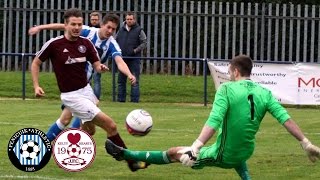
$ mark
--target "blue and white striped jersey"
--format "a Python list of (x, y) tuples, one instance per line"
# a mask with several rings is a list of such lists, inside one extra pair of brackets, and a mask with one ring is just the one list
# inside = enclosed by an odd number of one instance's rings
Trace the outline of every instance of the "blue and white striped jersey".
[(101, 40), (98, 35), (99, 29), (100, 28), (91, 27), (84, 25), (83, 24), (81, 33), (80, 35), (89, 39), (90, 39), (96, 48), (99, 54), (101, 59), (101, 63), (105, 63), (107, 60), (109, 56), (111, 56), (113, 60), (116, 55), (122, 56), (120, 47), (116, 41), (113, 36), (105, 40)]
[(92, 77), (93, 72), (94, 70), (92, 65), (88, 60), (85, 68), (85, 69), (87, 73), (87, 78), (88, 82), (90, 82)]

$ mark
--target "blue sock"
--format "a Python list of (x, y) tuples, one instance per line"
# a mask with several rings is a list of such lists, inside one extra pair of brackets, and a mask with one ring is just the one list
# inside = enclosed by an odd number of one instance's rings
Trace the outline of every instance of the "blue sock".
[(58, 119), (55, 123), (51, 125), (51, 126), (46, 134), (49, 140), (52, 141), (54, 140), (59, 133), (63, 130), (65, 126), (60, 122), (60, 119)]
[(80, 118), (76, 117), (74, 117), (72, 121), (71, 128), (78, 128), (76, 129), (80, 128), (81, 124), (81, 122)]
[(235, 168), (236, 171), (241, 178), (243, 180), (251, 180), (251, 177), (250, 177), (246, 163), (245, 161), (244, 163), (243, 163), (238, 167)]

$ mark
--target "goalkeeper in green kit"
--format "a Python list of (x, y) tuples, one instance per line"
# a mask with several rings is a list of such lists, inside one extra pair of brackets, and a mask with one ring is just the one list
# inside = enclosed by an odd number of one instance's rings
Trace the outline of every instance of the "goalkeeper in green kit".
[[(298, 140), (309, 159), (313, 162), (320, 158), (320, 148), (314, 145), (308, 140), (295, 122), (290, 117), (287, 112), (273, 96), (271, 92), (260, 85), (250, 80), (250, 76), (253, 65), (251, 58), (245, 55), (239, 55), (232, 59), (229, 66), (229, 71), (231, 82), (224, 83), (219, 88), (216, 93), (211, 112), (199, 136), (190, 147), (175, 147), (171, 148), (166, 151), (133, 151), (117, 146), (110, 141), (106, 141), (106, 149), (108, 153), (118, 160), (126, 160), (131, 159), (137, 161), (143, 161), (152, 164), (167, 164), (176, 162), (180, 162), (184, 165), (192, 167), (194, 169), (200, 169), (206, 166), (214, 166), (224, 168), (234, 168), (241, 178), (248, 180), (250, 176), (247, 168), (246, 161), (250, 158), (254, 151), (255, 145), (255, 136), (266, 113), (269, 112), (279, 123), (283, 125), (290, 134)], [(218, 130), (218, 135), (215, 143), (210, 146), (204, 146), (214, 134)]]

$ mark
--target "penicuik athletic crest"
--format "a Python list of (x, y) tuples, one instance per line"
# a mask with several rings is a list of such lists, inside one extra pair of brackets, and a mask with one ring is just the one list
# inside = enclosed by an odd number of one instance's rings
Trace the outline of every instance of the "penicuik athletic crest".
[(54, 143), (53, 152), (54, 159), (58, 166), (62, 168), (67, 171), (75, 172), (77, 171), (81, 171), (87, 168), (93, 162), (95, 157), (96, 149), (95, 143), (91, 136), (84, 131), (79, 129), (66, 129), (58, 135)]
[(13, 165), (17, 168), (22, 171), (29, 172), (34, 172), (39, 170), (43, 168), (49, 161), (51, 157), (51, 148), (52, 150), (51, 144), (45, 133), (38, 129), (32, 128), (26, 128), (22, 129), (13, 134), (13, 135), (10, 139), (8, 145), (8, 156)]

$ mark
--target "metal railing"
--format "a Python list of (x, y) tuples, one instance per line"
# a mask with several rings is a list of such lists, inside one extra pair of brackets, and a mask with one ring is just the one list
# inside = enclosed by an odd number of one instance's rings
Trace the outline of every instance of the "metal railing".
[[(216, 59), (229, 59), (238, 54), (247, 54), (254, 60), (304, 62), (320, 62), (320, 14), (319, 5), (304, 5), (267, 3), (221, 2), (217, 1), (160, 0), (82, 0), (78, 1), (72, 0), (53, 0), (49, 1), (31, 0), (27, 1), (21, 0), (2, 0), (0, 4), (0, 17), (1, 21), (0, 34), (2, 40), (0, 47), (2, 52), (17, 53), (21, 52), (32, 53), (40, 50), (41, 46), (51, 38), (61, 35), (62, 31), (45, 30), (34, 36), (28, 36), (28, 29), (35, 25), (63, 22), (63, 15), (65, 10), (72, 7), (78, 7), (82, 9), (84, 14), (84, 24), (89, 24), (89, 14), (93, 11), (98, 11), (103, 15), (109, 12), (117, 13), (123, 21), (126, 11), (135, 11), (137, 15), (137, 21), (144, 30), (147, 36), (147, 47), (143, 53), (145, 57), (205, 58)], [(159, 62), (145, 59), (146, 72), (153, 74), (166, 72), (166, 68), (170, 66), (174, 67), (171, 73), (177, 75), (183, 75), (187, 66), (194, 70), (194, 75), (200, 75), (202, 66), (198, 61), (172, 63), (168, 60)], [(2, 59), (1, 71), (17, 70), (19, 67), (17, 58)], [(50, 64), (43, 63), (43, 67), (52, 70)], [(28, 68), (32, 59), (28, 57), (27, 64)]]
[(25, 100), (26, 96), (26, 57), (34, 56), (34, 54), (32, 53), (0, 53), (0, 54), (2, 57), (6, 56), (10, 56), (21, 57), (22, 77), (22, 99)]
[[(208, 68), (207, 61), (210, 59), (204, 58), (184, 58), (164, 57), (138, 57), (139, 58), (143, 60), (146, 59), (150, 60), (177, 61), (187, 61), (202, 62), (203, 64), (203, 78), (204, 76), (203, 85), (203, 98), (204, 106), (207, 106), (207, 84)], [(25, 100), (26, 96), (26, 73), (27, 69), (26, 65), (27, 61), (27, 57), (33, 56), (36, 54), (30, 53), (2, 53), (4, 52), (0, 53), (0, 56), (11, 56), (20, 57), (22, 66), (21, 70), (22, 72), (22, 99)], [(116, 66), (114, 61), (112, 61), (112, 89), (112, 100), (116, 102), (116, 73), (117, 71)], [(129, 59), (133, 57), (131, 57), (122, 57), (124, 58), (128, 58)], [(220, 61), (226, 61), (224, 60), (217, 60)], [(138, 58), (136, 57), (134, 57), (134, 58)]]

